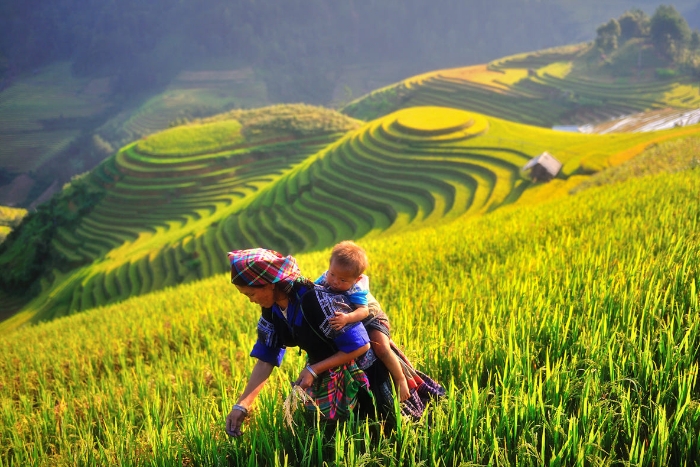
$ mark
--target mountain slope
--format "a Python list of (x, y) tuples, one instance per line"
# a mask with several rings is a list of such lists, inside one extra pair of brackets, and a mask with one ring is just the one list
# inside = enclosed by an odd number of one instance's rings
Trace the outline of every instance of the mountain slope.
[[(371, 120), (399, 109), (419, 105), (437, 105), (473, 111), (509, 120), (545, 127), (566, 124), (587, 124), (641, 111), (671, 107), (679, 109), (691, 109), (700, 107), (700, 87), (692, 76), (679, 76), (672, 80), (659, 80), (653, 74), (656, 67), (668, 65), (664, 62), (652, 64), (640, 71), (640, 75), (618, 76), (606, 67), (596, 48), (589, 44), (580, 44), (506, 57), (488, 64), (436, 71), (412, 77), (374, 92), (347, 105), (342, 112), (356, 118)], [(642, 43), (630, 43), (627, 48), (636, 46), (640, 53), (650, 54)], [(635, 53), (622, 49), (616, 53), (630, 55)]]
[(587, 175), (607, 166), (620, 164), (643, 150), (648, 144), (699, 132), (698, 128), (681, 128), (655, 133), (606, 135), (574, 134), (527, 126), (450, 108), (418, 107), (396, 112), (340, 136), (337, 130), (357, 124), (340, 117), (341, 126), (324, 127), (323, 112), (307, 106), (307, 118), (297, 111), (271, 118), (275, 112), (261, 110), (244, 125), (230, 115), (158, 134), (126, 147), (95, 170), (85, 183), (100, 190), (100, 198), (75, 212), (71, 223), (57, 229), (50, 240), (50, 249), (33, 261), (21, 242), (0, 257), (6, 266), (5, 283), (22, 272), (21, 263), (42, 271), (41, 291), (24, 309), (1, 326), (8, 330), (28, 321), (45, 320), (219, 273), (227, 268), (222, 249), (263, 246), (287, 253), (323, 249), (342, 239), (380, 235), (446, 222), (462, 216), (486, 213), (521, 198), (528, 204), (553, 195), (553, 190), (543, 191), (521, 176), (520, 169), (530, 158), (548, 150), (563, 163), (562, 174), (549, 188), (564, 193)]

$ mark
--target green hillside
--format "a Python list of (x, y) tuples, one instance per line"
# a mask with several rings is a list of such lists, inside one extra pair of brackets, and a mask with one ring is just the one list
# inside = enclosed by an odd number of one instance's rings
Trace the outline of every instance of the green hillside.
[(224, 220), (247, 203), (251, 195), (358, 124), (336, 112), (302, 105), (233, 112), (215, 119), (169, 130), (125, 147), (88, 175), (73, 181), (60, 196), (28, 217), (18, 236), (0, 246), (3, 287), (9, 292), (28, 288), (40, 278), (45, 295), (30, 306), (29, 318), (41, 309), (37, 318), (47, 318), (158, 289), (211, 274), (211, 263), (219, 264), (218, 257), (209, 258), (200, 243), (205, 239), (198, 234)]
[(11, 172), (27, 172), (35, 170), (66, 148), (80, 133), (84, 125), (94, 119), (99, 118), (99, 114), (107, 110), (109, 103), (107, 99), (108, 84), (106, 80), (75, 79), (71, 77), (69, 63), (58, 63), (13, 84), (0, 92), (0, 135), (4, 143), (0, 149), (0, 167)]
[(47, 197), (60, 190), (62, 182), (95, 166), (122, 146), (176, 124), (221, 113), (232, 108), (258, 107), (269, 103), (264, 83), (256, 78), (252, 68), (221, 69), (221, 63), (201, 64), (205, 69), (185, 70), (175, 76), (166, 87), (147, 93), (132, 93), (126, 98), (115, 91), (116, 80), (113, 74), (92, 79), (77, 77), (71, 73), (71, 65), (67, 62), (58, 62), (12, 79), (6, 88), (0, 88), (0, 136), (4, 144), (0, 148), (0, 202), (20, 206), (27, 206), (35, 200), (46, 201), (40, 195), (48, 189)]
[[(335, 112), (308, 106), (281, 106), (267, 109), (236, 111), (194, 124), (174, 128), (128, 145), (85, 177), (74, 181), (61, 196), (27, 220), (27, 225), (14, 240), (0, 246), (1, 282), (5, 291), (30, 290), (24, 297), (33, 300), (0, 326), (7, 331), (23, 324), (52, 318), (223, 272), (227, 266), (221, 250), (263, 246), (291, 253), (323, 249), (342, 239), (384, 235), (491, 211), (524, 198), (527, 205), (571, 188), (590, 174), (633, 157), (651, 143), (695, 133), (700, 129), (693, 127), (643, 134), (583, 135), (536, 128), (449, 108), (417, 106), (362, 125)], [(529, 159), (545, 151), (554, 154), (564, 165), (559, 179), (542, 191), (521, 176), (520, 169)]]
[[(487, 64), (436, 71), (413, 77), (374, 92), (347, 105), (342, 111), (352, 117), (368, 120), (380, 117), (401, 108), (423, 105), (437, 105), (473, 111), (505, 119), (543, 127), (566, 124), (585, 124), (609, 119), (632, 113), (662, 108), (693, 109), (700, 106), (700, 86), (695, 76), (679, 73), (672, 79), (659, 80), (654, 70), (674, 65), (668, 59), (659, 59), (653, 49), (640, 41), (631, 41), (602, 60), (603, 53), (592, 44), (573, 45), (511, 56)], [(646, 66), (637, 70), (636, 64), (626, 64), (627, 56), (639, 57)]]
[[(637, 8), (653, 8), (653, 2), (603, 2), (506, 0), (475, 6), (456, 1), (428, 7), (421, 14), (422, 28), (412, 26), (417, 6), (398, 1), (389, 4), (316, 5), (320, 0), (303, 0), (293, 12), (263, 3), (248, 6), (186, 1), (166, 7), (204, 30), (185, 40), (193, 32), (176, 26), (182, 21), (164, 20), (158, 6), (95, 4), (72, 7), (72, 0), (35, 8), (19, 0), (10, 0), (0, 17), (8, 19), (0, 35), (0, 113), (0, 204), (32, 209), (51, 198), (74, 176), (91, 169), (122, 147), (156, 131), (236, 108), (253, 108), (276, 102), (310, 102), (333, 106), (370, 92), (343, 108), (347, 115), (369, 121), (409, 106), (447, 106), (538, 126), (597, 123), (639, 111), (697, 108), (700, 71), (700, 37), (673, 6), (658, 6), (652, 17), (635, 8), (595, 29), (594, 22), (637, 4)], [(480, 65), (436, 71), (404, 80), (416, 71), (476, 62)], [(538, 51), (543, 44), (566, 44), (594, 35), (594, 42)], [(286, 28), (260, 29), (256, 24), (284, 23)], [(529, 49), (537, 51), (508, 56), (483, 64), (494, 57)], [(94, 17), (111, 18), (120, 28), (98, 21)], [(164, 26), (175, 28), (156, 41)], [(200, 43), (206, 30), (214, 37)], [(306, 26), (290, 26), (292, 17)], [(409, 38), (401, 31), (413, 30)], [(387, 23), (404, 25), (387, 28)]]
[[(336, 78), (328, 68), (316, 82), (303, 79), (304, 62), (279, 67), (279, 77), (256, 75), (251, 68), (183, 71), (156, 97), (135, 96), (117, 113), (108, 97), (112, 81), (71, 76), (66, 64), (40, 69), (0, 90), (1, 149), (0, 197), (46, 200), (29, 210), (0, 207), (0, 465), (347, 466), (691, 466), (700, 458), (700, 235), (700, 126), (689, 109), (700, 109), (700, 33), (683, 29), (676, 38), (659, 27), (662, 12), (679, 19), (673, 7), (661, 7), (652, 21), (639, 10), (599, 27), (597, 41), (506, 57), (487, 64), (436, 71), (415, 76), (355, 100), (339, 111), (300, 103), (243, 109), (267, 99), (261, 76), (282, 95), (301, 79), (305, 90)], [(301, 352), (291, 352), (260, 394), (241, 440), (225, 436), (225, 416), (250, 375), (259, 309), (229, 284), (226, 251), (261, 246), (297, 256), (302, 271), (313, 280), (327, 267), (330, 247), (344, 238), (357, 240), (370, 254), (372, 290), (391, 317), (392, 337), (416, 365), (444, 385), (448, 393), (422, 421), (402, 420), (396, 432), (377, 439), (368, 425), (354, 421), (320, 431), (309, 422), (290, 426), (283, 402), (305, 359)], [(522, 166), (545, 151), (563, 163), (560, 173), (548, 183), (530, 180)], [(99, 155), (101, 163), (60, 187), (62, 175), (76, 173), (83, 154)], [(594, 133), (555, 131), (552, 125), (587, 123)], [(146, 65), (130, 79), (148, 79)], [(241, 29), (226, 40), (253, 32)], [(40, 177), (53, 186), (45, 192)]]
[[(304, 359), (292, 351), (261, 394), (243, 439), (230, 441), (223, 432), (225, 416), (251, 370), (253, 359), (246, 357), (254, 340), (258, 310), (231, 286), (224, 274), (0, 336), (0, 458), (3, 465), (319, 465), (320, 458), (333, 465), (456, 465), (463, 461), (479, 465), (691, 465), (700, 453), (698, 371), (700, 280), (698, 235), (700, 171), (696, 169), (636, 178), (530, 206), (507, 207), (484, 216), (462, 217), (452, 223), (361, 241), (370, 255), (373, 290), (391, 315), (393, 336), (418, 366), (447, 386), (448, 397), (434, 408), (432, 417), (419, 423), (404, 421), (398, 433), (373, 443), (366, 427), (341, 426), (334, 437), (323, 440), (310, 424), (297, 424), (294, 435), (284, 421), (282, 402)], [(326, 267), (328, 251), (298, 255), (302, 270), (313, 278)]]
[(155, 93), (113, 116), (95, 131), (118, 147), (172, 126), (174, 122), (183, 122), (217, 114), (232, 108), (255, 108), (270, 104), (264, 83), (255, 77), (255, 72), (251, 67), (223, 69), (221, 61), (211, 61), (211, 63), (201, 64), (200, 69), (186, 70), (177, 74), (162, 92)]

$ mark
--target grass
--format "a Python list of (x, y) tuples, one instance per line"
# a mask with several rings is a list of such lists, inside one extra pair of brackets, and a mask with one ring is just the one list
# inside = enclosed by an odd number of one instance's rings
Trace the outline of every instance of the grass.
[(138, 152), (149, 154), (156, 154), (166, 156), (188, 156), (218, 152), (229, 147), (237, 146), (244, 142), (244, 138), (240, 135), (241, 125), (237, 120), (223, 120), (223, 121), (201, 124), (195, 124), (182, 126), (163, 131), (140, 141), (135, 147)]
[(572, 192), (575, 193), (596, 186), (619, 183), (631, 178), (690, 169), (700, 166), (700, 137), (690, 137), (684, 139), (662, 143), (652, 146), (641, 155), (623, 164), (597, 174), (577, 186)]
[[(395, 434), (372, 443), (365, 426), (341, 425), (330, 438), (319, 436), (311, 425), (297, 424), (294, 436), (283, 420), (282, 402), (304, 359), (292, 351), (261, 393), (242, 440), (229, 440), (223, 432), (224, 418), (251, 369), (253, 360), (246, 356), (255, 338), (256, 307), (233, 291), (224, 274), (2, 336), (3, 352), (0, 358), (0, 463), (6, 464), (99, 465), (191, 465), (318, 465), (319, 458), (332, 465), (454, 465), (462, 461), (480, 465), (684, 465), (700, 453), (698, 417), (697, 356), (700, 328), (695, 317), (700, 310), (697, 224), (700, 171), (692, 169), (670, 174), (659, 174), (599, 187), (529, 207), (514, 207), (440, 226), (360, 242), (370, 252), (372, 289), (391, 315), (393, 336), (419, 368), (446, 385), (449, 397), (433, 407), (430, 421), (404, 421)], [(313, 278), (326, 267), (328, 250), (298, 256), (302, 270)]]
[[(544, 125), (565, 115), (583, 115), (582, 98), (602, 101), (584, 110), (598, 116), (617, 109), (662, 105), (694, 105), (698, 87), (687, 83), (639, 83), (627, 77), (611, 80), (581, 73), (581, 48), (514, 56), (483, 66), (429, 73), (377, 92), (364, 111), (359, 100), (347, 107), (361, 113), (382, 112), (382, 117), (364, 124), (328, 110), (304, 105), (233, 111), (162, 132), (122, 149), (84, 179), (108, 193), (74, 230), (59, 230), (51, 245), (69, 260), (41, 280), (41, 294), (29, 302), (0, 294), (2, 309), (17, 313), (0, 324), (0, 465), (390, 465), (690, 465), (700, 454), (700, 395), (698, 384), (700, 238), (697, 233), (699, 210), (698, 128), (690, 127), (644, 134), (583, 135), (551, 131), (492, 117), (500, 115)], [(449, 397), (432, 407), (430, 419), (403, 422), (391, 436), (376, 440), (364, 424), (338, 425), (327, 438), (310, 425), (286, 426), (281, 402), (303, 364), (303, 356), (292, 351), (261, 394), (243, 440), (227, 439), (222, 421), (253, 367), (249, 357), (259, 311), (227, 285), (225, 250), (262, 245), (297, 254), (302, 270), (314, 279), (327, 265), (328, 247), (343, 238), (356, 238), (370, 252), (372, 288), (391, 316), (393, 337), (418, 367), (445, 385)], [(546, 149), (565, 164), (561, 175), (548, 184), (534, 184), (519, 177), (519, 166)], [(428, 105), (390, 113), (391, 106)], [(16, 121), (32, 132), (31, 121)]]

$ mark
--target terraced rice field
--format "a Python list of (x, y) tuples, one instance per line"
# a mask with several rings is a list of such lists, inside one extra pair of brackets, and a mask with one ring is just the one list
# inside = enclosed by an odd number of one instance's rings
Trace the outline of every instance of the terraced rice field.
[[(528, 54), (522, 54), (495, 61), (485, 66), (474, 66), (437, 71), (416, 76), (377, 91), (346, 106), (342, 111), (351, 116), (373, 119), (400, 108), (424, 105), (437, 105), (477, 112), (513, 121), (544, 127), (567, 124), (580, 125), (605, 121), (633, 113), (670, 107), (678, 109), (692, 109), (700, 107), (700, 86), (691, 80), (638, 82), (627, 80), (594, 79), (573, 71), (577, 59), (587, 52), (587, 46), (579, 45)], [(384, 105), (376, 106), (382, 100)]]
[[(108, 193), (74, 230), (60, 229), (52, 246), (65, 257), (64, 272), (45, 284), (45, 293), (4, 326), (10, 327), (30, 319), (44, 319), (81, 310), (223, 272), (227, 268), (223, 250), (261, 246), (288, 253), (323, 249), (342, 239), (371, 237), (448, 222), (459, 217), (486, 213), (524, 197), (529, 201), (553, 196), (552, 189), (564, 192), (584, 174), (624, 161), (643, 150), (648, 144), (688, 133), (691, 129), (675, 129), (663, 134), (589, 135), (560, 132), (517, 124), (484, 115), (445, 107), (416, 107), (391, 114), (345, 134), (329, 133), (290, 139), (278, 131), (255, 136), (256, 144), (240, 136), (240, 125), (230, 120), (213, 120), (194, 127), (170, 130), (127, 146), (92, 172), (89, 180)], [(529, 159), (547, 150), (564, 163), (560, 178), (543, 191), (521, 176), (520, 169)], [(194, 128), (201, 128), (185, 139), (201, 142), (176, 152), (176, 142)]]
[[(518, 466), (693, 466), (700, 452), (700, 399), (697, 350), (700, 346), (700, 246), (698, 235), (700, 172), (697, 168), (672, 174), (663, 173), (596, 188), (543, 205), (504, 210), (488, 216), (463, 218), (449, 224), (361, 242), (370, 255), (372, 287), (392, 319), (392, 337), (420, 370), (432, 376), (446, 388), (447, 396), (431, 405), (429, 416), (416, 421), (404, 417), (395, 431), (379, 437), (363, 420), (333, 425), (326, 431), (296, 411), (291, 425), (283, 403), (307, 358), (302, 352), (290, 351), (262, 389), (238, 439), (225, 436), (225, 419), (257, 361), (247, 355), (256, 340), (260, 309), (232, 287), (225, 274), (3, 335), (0, 371), (0, 462), (4, 465), (72, 465), (353, 466), (381, 465), (386, 467), (479, 465)], [(327, 267), (328, 250), (297, 255), (302, 272), (313, 278)], [(115, 280), (133, 280), (128, 274)]]
[(168, 128), (175, 122), (196, 117), (203, 117), (220, 113), (235, 107), (241, 108), (258, 107), (268, 104), (267, 93), (264, 84), (257, 79), (251, 68), (220, 71), (183, 71), (173, 80), (163, 92), (154, 96), (134, 109), (120, 113), (97, 130), (100, 134), (111, 135), (125, 145), (142, 137)]
[[(294, 144), (280, 143), (276, 133), (267, 141), (259, 135), (252, 145), (240, 138), (240, 124), (225, 121), (202, 124), (202, 128), (214, 127), (216, 131), (200, 130), (199, 150), (177, 154), (169, 150), (177, 140), (177, 131), (160, 135), (129, 145), (95, 169), (88, 178), (89, 182), (107, 190), (108, 195), (73, 229), (60, 228), (52, 246), (67, 259), (62, 269), (72, 273), (57, 275), (49, 289), (51, 315), (83, 309), (209, 275), (223, 266), (219, 253), (232, 240), (216, 236), (215, 226), (240, 207), (252, 195), (271, 183), (292, 167), (337, 139), (341, 135), (329, 133), (294, 139)], [(214, 134), (220, 139), (218, 146), (207, 139)], [(230, 132), (228, 139), (222, 137), (221, 128)], [(213, 247), (217, 254), (208, 254)]]

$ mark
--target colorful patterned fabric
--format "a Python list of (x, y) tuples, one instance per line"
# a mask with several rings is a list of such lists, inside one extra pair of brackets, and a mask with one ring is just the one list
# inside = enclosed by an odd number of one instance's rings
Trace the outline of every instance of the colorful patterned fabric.
[(231, 279), (232, 283), (236, 278), (240, 278), (250, 286), (261, 286), (267, 284), (280, 283), (284, 292), (289, 293), (294, 282), (303, 279), (294, 257), (290, 256), (284, 256), (276, 251), (260, 248), (244, 250), (237, 250), (227, 253), (231, 266)]
[(363, 387), (369, 391), (369, 382), (366, 375), (353, 361), (335, 369), (322, 373), (312, 386), (305, 391), (312, 398), (305, 403), (306, 410), (315, 413), (319, 410), (324, 420), (335, 420), (347, 418), (357, 405), (357, 394)]
[[(370, 342), (365, 328), (359, 323), (347, 326), (340, 332), (334, 331), (327, 320), (338, 311), (346, 312), (349, 307), (342, 296), (327, 293), (323, 288), (297, 283), (290, 294), (286, 317), (281, 311), (278, 305), (262, 309), (257, 329), (258, 338), (250, 355), (273, 365), (280, 366), (287, 346), (298, 346), (305, 350), (312, 363), (323, 360), (339, 350), (350, 353)], [(306, 313), (301, 303), (306, 299)]]
[(440, 398), (445, 396), (445, 389), (432, 379), (423, 373), (415, 369), (402, 351), (401, 351), (392, 340), (391, 345), (392, 351), (398, 356), (409, 387), (410, 396), (407, 400), (401, 403), (401, 410), (403, 415), (418, 419), (422, 416), (429, 401)]

